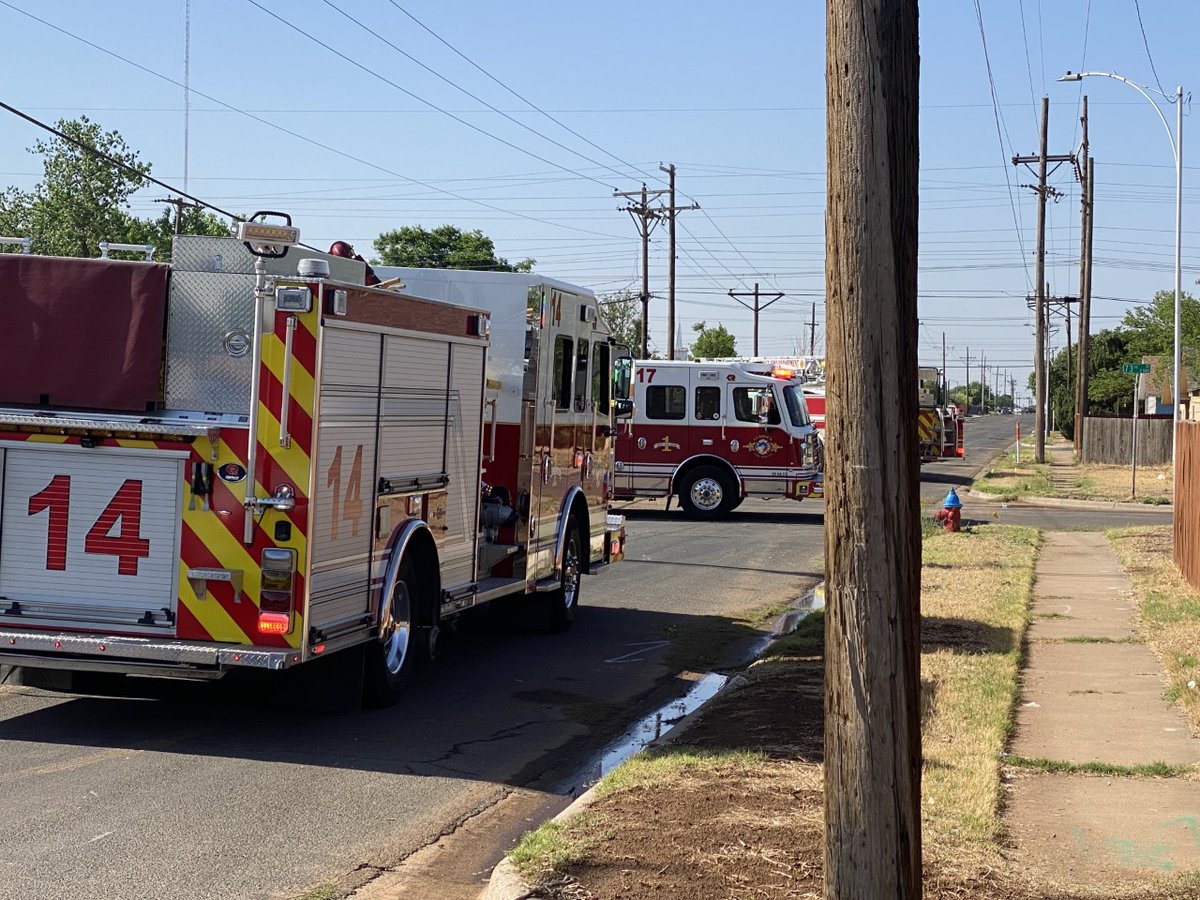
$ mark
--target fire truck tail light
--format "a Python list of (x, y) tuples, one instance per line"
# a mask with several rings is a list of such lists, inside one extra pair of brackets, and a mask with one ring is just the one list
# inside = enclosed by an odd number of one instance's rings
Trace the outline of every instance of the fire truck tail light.
[(291, 613), (284, 613), (260, 611), (258, 619), (258, 630), (260, 634), (286, 634), (291, 628)]
[[(260, 609), (265, 613), (282, 613), (289, 616), (292, 609), (296, 563), (296, 550), (283, 548), (267, 548), (262, 551), (260, 563)], [(263, 631), (263, 621), (260, 615), (259, 630)], [(272, 630), (265, 633), (278, 633)]]

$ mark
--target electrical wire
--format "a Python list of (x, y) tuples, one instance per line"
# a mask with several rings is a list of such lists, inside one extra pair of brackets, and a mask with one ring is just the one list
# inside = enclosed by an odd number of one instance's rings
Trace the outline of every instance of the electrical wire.
[(1159, 78), (1151, 52), (1143, 22), (1141, 13), (1139, 0), (1134, 0), (1134, 4), (1138, 22), (1146, 54), (1160, 94), (1167, 96), (1169, 101), (1172, 99), (1166, 93)]
[[(406, 175), (336, 148), (304, 134), (290, 129), (228, 103), (193, 87), (191, 93), (277, 131), (348, 160), (384, 173), (406, 182), (424, 187), (430, 190), (504, 215), (581, 233), (615, 239), (620, 236), (543, 219), (503, 208)], [(182, 88), (183, 84), (175, 79), (147, 67), (66, 29), (39, 17), (5, 0), (0, 0), (0, 5), (20, 14), (74, 40), (172, 85)]]
[[(980, 0), (973, 0), (980, 34), (992, 103), (997, 136), (1002, 155), (1002, 164), (1008, 191), (1008, 196), (1022, 261), (1025, 271), (1026, 279), (1032, 290), (1032, 277), (1029, 270), (1024, 246), (1024, 242), (1009, 170), (1008, 155), (1005, 150), (1003, 121), (987, 44), (986, 34)], [(1011, 139), (1008, 146), (1011, 148)]]
[[(473, 60), (394, 0), (387, 0), (392, 6), (478, 71), (532, 109), (585, 143), (615, 160), (627, 168), (642, 174), (647, 174), (644, 170), (597, 144), (556, 118), (549, 112), (533, 102)], [(651, 174), (651, 177), (665, 183), (661, 177)]]
[[(540, 132), (463, 87), (406, 51), (341, 8), (330, 0), (321, 0), (330, 8), (396, 52), (442, 81), (526, 131), (600, 168), (606, 169), (622, 178), (629, 176), (576, 150)], [(427, 101), (422, 101), (433, 108), (448, 115), (465, 124), (465, 121), (450, 112)], [(563, 167), (566, 171), (599, 184), (603, 183), (580, 172)], [(416, 95), (400, 87), (407, 94), (415, 99)], [(491, 133), (477, 128), (477, 130), (494, 137)]]

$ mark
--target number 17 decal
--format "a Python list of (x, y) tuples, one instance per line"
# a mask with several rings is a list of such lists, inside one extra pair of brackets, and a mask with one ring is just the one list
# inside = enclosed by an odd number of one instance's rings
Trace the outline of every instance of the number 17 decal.
[[(143, 484), (141, 480), (129, 479), (124, 482), (88, 531), (84, 541), (84, 553), (95, 555), (112, 555), (118, 557), (118, 575), (137, 576), (138, 560), (150, 556), (150, 540), (140, 537), (141, 507)], [(68, 555), (68, 531), (71, 479), (70, 475), (55, 475), (45, 488), (29, 497), (28, 515), (33, 516), (48, 510), (46, 570), (65, 571)], [(119, 531), (115, 537), (111, 534), (119, 522)]]

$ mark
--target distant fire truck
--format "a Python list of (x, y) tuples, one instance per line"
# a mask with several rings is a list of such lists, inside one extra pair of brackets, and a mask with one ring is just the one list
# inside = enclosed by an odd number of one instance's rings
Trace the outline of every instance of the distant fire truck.
[[(257, 215), (232, 238), (177, 236), (173, 264), (0, 254), (0, 326), (6, 338), (0, 376), (0, 664), (55, 670), (93, 670), (206, 678), (240, 667), (283, 670), (340, 652), (361, 654), (364, 701), (376, 706), (393, 701), (418, 660), (432, 652), (442, 623), (470, 606), (520, 594), (540, 603), (548, 628), (564, 629), (576, 615), (580, 576), (622, 556), (622, 520), (607, 515), (610, 355), (590, 348), (608, 345), (591, 294), (532, 276), (493, 281), (467, 305), (364, 286), (364, 263), (309, 251), (295, 264), (298, 230)], [(499, 407), (511, 397), (522, 406), (519, 428), (496, 430)], [(490, 324), (504, 336), (489, 355)]]
[(615, 499), (677, 496), (685, 513), (694, 518), (715, 518), (731, 512), (747, 497), (802, 499), (823, 496), (821, 448), (798, 383), (753, 372), (741, 364), (645, 360), (633, 363), (632, 384), (633, 411), (621, 421), (616, 443)]
[[(942, 386), (940, 369), (923, 367), (918, 370), (918, 402), (917, 435), (920, 457), (923, 462), (946, 458), (964, 458), (964, 418), (954, 405), (941, 403)], [(799, 356), (795, 357), (765, 357), (716, 360), (710, 362), (735, 362), (755, 373), (793, 380), (800, 386), (814, 424), (823, 435), (825, 427), (825, 357)]]

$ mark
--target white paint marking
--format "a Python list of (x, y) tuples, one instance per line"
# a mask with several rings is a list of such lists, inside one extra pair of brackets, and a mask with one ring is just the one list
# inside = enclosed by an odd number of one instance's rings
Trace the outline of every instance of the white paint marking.
[(85, 840), (85, 845), (97, 842), (113, 834), (113, 831), (109, 831), (100, 834), (86, 841)]
[(635, 650), (621, 656), (604, 660), (607, 663), (613, 663), (631, 661), (638, 661), (647, 654), (670, 644), (670, 641), (663, 640), (661, 641), (635, 643), (627, 646), (640, 647), (641, 649)]

